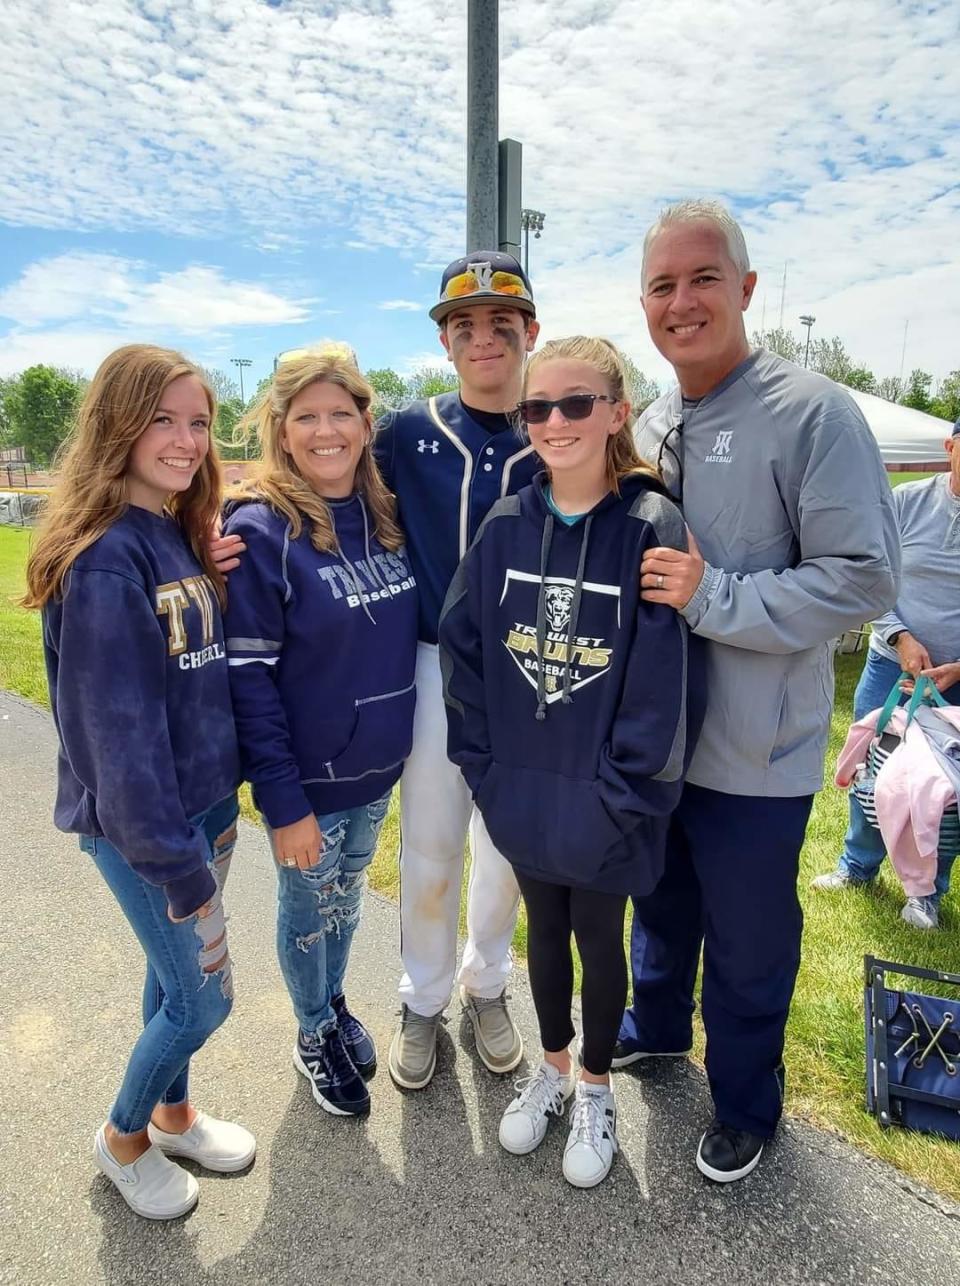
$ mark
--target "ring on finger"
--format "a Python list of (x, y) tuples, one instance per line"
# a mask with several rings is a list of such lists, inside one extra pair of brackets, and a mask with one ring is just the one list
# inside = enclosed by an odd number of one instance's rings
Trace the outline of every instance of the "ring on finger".
[(663, 574), (658, 574), (657, 581), (657, 590), (663, 590), (665, 581), (665, 578)]

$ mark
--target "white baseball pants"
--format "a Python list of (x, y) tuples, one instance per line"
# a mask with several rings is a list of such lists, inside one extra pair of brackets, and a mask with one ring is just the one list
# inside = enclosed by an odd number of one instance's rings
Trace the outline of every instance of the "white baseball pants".
[(405, 972), (399, 987), (400, 998), (416, 1013), (429, 1017), (443, 1010), (450, 999), (456, 974), (457, 940), (465, 840), (469, 829), (472, 861), (467, 894), (467, 940), (457, 980), (472, 994), (494, 999), (503, 989), (512, 966), (511, 946), (520, 895), (511, 866), (495, 849), (459, 769), (446, 756), (447, 731), (438, 646), (419, 643), (416, 670), (417, 699), (412, 749), (401, 778), (401, 839), (400, 862), (401, 896), (401, 956)]

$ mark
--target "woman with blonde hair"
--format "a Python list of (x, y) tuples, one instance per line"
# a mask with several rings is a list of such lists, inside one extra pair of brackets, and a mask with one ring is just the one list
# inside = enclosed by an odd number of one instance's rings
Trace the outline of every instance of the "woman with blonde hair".
[[(591, 1188), (608, 1174), (616, 1147), (616, 1109), (609, 1075), (627, 981), (622, 927), (627, 896), (655, 886), (662, 869), (668, 816), (678, 798), (698, 721), (687, 695), (700, 670), (683, 621), (674, 610), (641, 600), (640, 565), (646, 547), (685, 543), (684, 523), (654, 472), (636, 453), (622, 359), (608, 340), (579, 337), (548, 342), (527, 364), (519, 414), (546, 469), (532, 484), (494, 507), (450, 587), (439, 628), (451, 757), (461, 768), (494, 843), (513, 866), (527, 910), (530, 978), (544, 1053), (539, 1069), (521, 1082), (500, 1123), (499, 1142), (511, 1153), (526, 1154), (541, 1144), (550, 1116), (562, 1117), (567, 1098), (575, 1094), (562, 1171), (572, 1185)], [(583, 1068), (577, 1078), (571, 1057), (572, 933), (583, 964)]]
[(365, 1081), (376, 1069), (374, 1040), (347, 1006), (343, 988), (351, 941), (359, 920), (364, 879), (389, 802), (412, 739), (418, 602), (394, 508), (371, 452), (373, 394), (348, 347), (328, 343), (284, 355), (244, 428), (259, 435), (263, 458), (232, 501), (224, 532), (241, 537), (247, 549), (231, 576), (226, 628), (231, 682), (243, 770), (270, 833), (278, 873), (278, 955), (299, 1027), (292, 1058), (321, 1108), (335, 1115), (359, 1115), (370, 1109)]
[(207, 537), (220, 505), (220, 470), (209, 440), (215, 400), (199, 369), (176, 352), (137, 343), (115, 351), (100, 366), (84, 398), (28, 561), (25, 606), (42, 609), (44, 647), (53, 712), (60, 740), (55, 823), (77, 835), (126, 916), (147, 957), (142, 1032), (132, 1052), (119, 1094), (95, 1141), (95, 1161), (133, 1210), (147, 1218), (171, 1218), (187, 1212), (199, 1198), (197, 1180), (166, 1156), (185, 1156), (217, 1172), (243, 1169), (254, 1158), (255, 1138), (241, 1126), (213, 1119), (191, 1107), (188, 1096), (188, 1061), (231, 1011), (232, 983), (221, 898), (236, 832), (239, 767), (220, 614), (224, 584), (207, 551)]

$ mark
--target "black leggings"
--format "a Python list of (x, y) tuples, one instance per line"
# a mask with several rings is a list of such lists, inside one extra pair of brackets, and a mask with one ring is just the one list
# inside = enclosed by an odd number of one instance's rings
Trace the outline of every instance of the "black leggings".
[(609, 1072), (625, 1004), (627, 972), (622, 933), (627, 896), (549, 884), (518, 874), (517, 879), (527, 910), (529, 972), (543, 1049), (554, 1053), (566, 1048), (575, 1035), (571, 1020), (574, 972), (570, 939), (573, 932), (582, 963), (583, 1067), (598, 1077)]

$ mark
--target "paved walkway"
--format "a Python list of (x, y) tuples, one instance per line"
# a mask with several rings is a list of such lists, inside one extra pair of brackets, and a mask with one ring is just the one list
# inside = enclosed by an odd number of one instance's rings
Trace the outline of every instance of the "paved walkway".
[[(156, 1226), (134, 1217), (90, 1163), (91, 1136), (109, 1107), (124, 1053), (135, 1037), (141, 968), (138, 949), (116, 907), (72, 841), (50, 824), (55, 739), (47, 713), (0, 693), (0, 882), (5, 930), (0, 962), (0, 1282), (28, 1286), (136, 1285), (231, 1286), (235, 1283), (492, 1283), (588, 1282), (700, 1284), (912, 1282), (912, 1286), (955, 1286), (960, 1279), (960, 1210), (830, 1136), (790, 1121), (754, 1176), (725, 1190), (699, 1178), (691, 1158), (710, 1105), (702, 1077), (688, 1062), (617, 1076), (621, 1150), (608, 1181), (591, 1193), (569, 1189), (560, 1175), (563, 1130), (554, 1126), (537, 1154), (515, 1159), (499, 1149), (495, 1131), (510, 1085), (486, 1072), (473, 1057), (470, 1031), (455, 1008), (442, 1036), (437, 1077), (427, 1092), (401, 1095), (382, 1070), (372, 1084), (373, 1111), (364, 1123), (320, 1113), (289, 1060), (294, 1027), (273, 952), (274, 877), (264, 837), (244, 825), (228, 889), (238, 1003), (231, 1019), (196, 1061), (192, 1096), (211, 1112), (233, 1115), (258, 1133), (259, 1159), (245, 1176), (201, 1176), (201, 1202), (189, 1218)], [(395, 1019), (398, 933), (395, 906), (369, 896), (351, 967), (349, 994), (385, 1052)], [(536, 1028), (525, 976), (513, 987), (520, 1027), (535, 1050)]]

